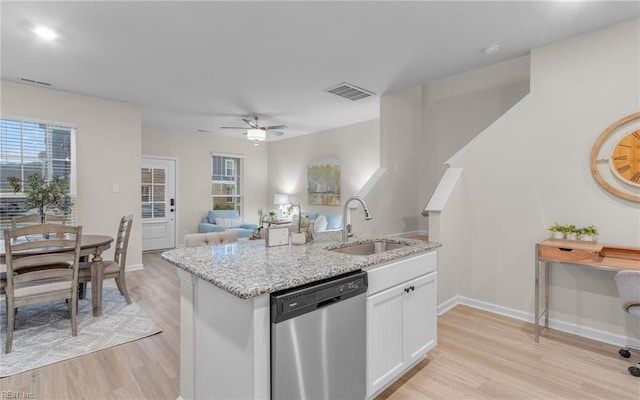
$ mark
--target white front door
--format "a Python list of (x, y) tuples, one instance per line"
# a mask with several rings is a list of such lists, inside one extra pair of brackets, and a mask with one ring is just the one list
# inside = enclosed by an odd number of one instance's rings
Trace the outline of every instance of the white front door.
[(148, 157), (143, 157), (141, 173), (141, 200), (142, 234), (142, 251), (175, 248), (175, 213), (176, 209), (175, 180), (176, 161), (171, 159)]

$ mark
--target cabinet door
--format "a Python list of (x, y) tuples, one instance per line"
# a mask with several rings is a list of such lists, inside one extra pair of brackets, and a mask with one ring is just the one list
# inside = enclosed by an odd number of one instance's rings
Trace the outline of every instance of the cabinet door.
[(367, 298), (367, 397), (371, 396), (377, 391), (395, 378), (403, 367), (403, 341), (402, 322), (403, 314), (402, 310), (403, 302), (404, 286), (396, 286)]
[(427, 352), (436, 346), (437, 324), (437, 297), (436, 272), (434, 272), (411, 281), (403, 285), (403, 288), (409, 287), (409, 292), (403, 292), (404, 351), (404, 360), (407, 365), (422, 358)]

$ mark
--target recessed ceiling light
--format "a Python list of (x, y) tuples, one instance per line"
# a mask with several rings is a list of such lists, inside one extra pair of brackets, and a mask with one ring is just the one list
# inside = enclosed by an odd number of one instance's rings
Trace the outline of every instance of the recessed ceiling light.
[(38, 26), (32, 31), (38, 36), (46, 40), (53, 40), (57, 38), (58, 36), (56, 32), (50, 28), (42, 26)]
[(489, 55), (498, 53), (500, 49), (500, 46), (496, 44), (492, 44), (482, 49), (482, 52)]

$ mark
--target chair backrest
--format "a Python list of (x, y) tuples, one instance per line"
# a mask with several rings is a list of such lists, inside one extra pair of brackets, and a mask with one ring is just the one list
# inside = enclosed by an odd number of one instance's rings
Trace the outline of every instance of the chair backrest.
[(120, 265), (121, 270), (125, 268), (126, 264), (126, 257), (129, 239), (130, 234), (133, 220), (133, 215), (129, 214), (121, 218), (115, 240), (114, 261)]
[[(70, 227), (58, 224), (39, 224), (18, 228), (4, 230), (5, 252), (7, 271), (7, 283), (5, 291), (12, 294), (14, 285), (32, 281), (37, 281), (50, 278), (58, 278), (69, 281), (69, 287), (73, 287), (73, 282), (77, 282), (79, 258), (80, 254), (82, 227)], [(37, 269), (37, 267), (53, 266), (58, 268)], [(29, 272), (20, 273), (22, 269)], [(45, 235), (51, 237), (46, 240)]]
[(46, 215), (45, 213), (45, 222), (48, 223), (53, 223), (55, 222), (60, 223), (64, 225), (66, 224), (66, 216), (47, 213)]
[[(16, 228), (31, 225), (40, 224), (40, 215), (35, 213), (29, 214), (20, 216), (16, 216), (12, 217), (12, 228)], [(63, 215), (58, 215), (47, 213), (45, 216), (45, 223), (57, 222), (65, 225), (66, 221), (66, 217)]]
[(615, 280), (618, 290), (621, 305), (626, 312), (630, 312), (630, 309), (636, 307), (640, 308), (640, 271), (632, 270), (621, 270), (615, 276)]
[(226, 231), (224, 232), (217, 232), (201, 233), (189, 234), (185, 235), (183, 242), (185, 247), (194, 247), (201, 246), (216, 245), (237, 242), (237, 233), (230, 231)]
[(13, 229), (20, 227), (32, 225), (40, 223), (40, 218), (39, 214), (26, 214), (28, 215), (17, 216), (11, 217), (12, 225)]

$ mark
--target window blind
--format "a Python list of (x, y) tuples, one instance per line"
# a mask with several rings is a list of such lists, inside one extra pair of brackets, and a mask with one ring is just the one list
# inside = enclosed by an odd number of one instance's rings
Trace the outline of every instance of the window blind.
[(229, 156), (220, 154), (221, 155), (212, 154), (212, 179), (211, 183), (212, 203), (213, 210), (237, 210), (240, 215), (242, 215), (242, 188), (241, 183), (242, 177), (241, 172), (241, 162), (242, 158)]
[[(74, 205), (67, 217), (67, 223), (73, 225), (77, 224), (75, 207), (77, 192), (75, 128), (38, 122), (1, 118), (0, 123), (0, 225), (3, 229), (11, 226), (11, 217), (29, 212), (25, 207), (25, 200), (24, 183), (30, 175), (38, 174), (48, 181), (57, 176), (66, 183), (67, 191)], [(9, 182), (8, 177), (16, 177), (20, 185), (20, 189), (17, 193)]]

